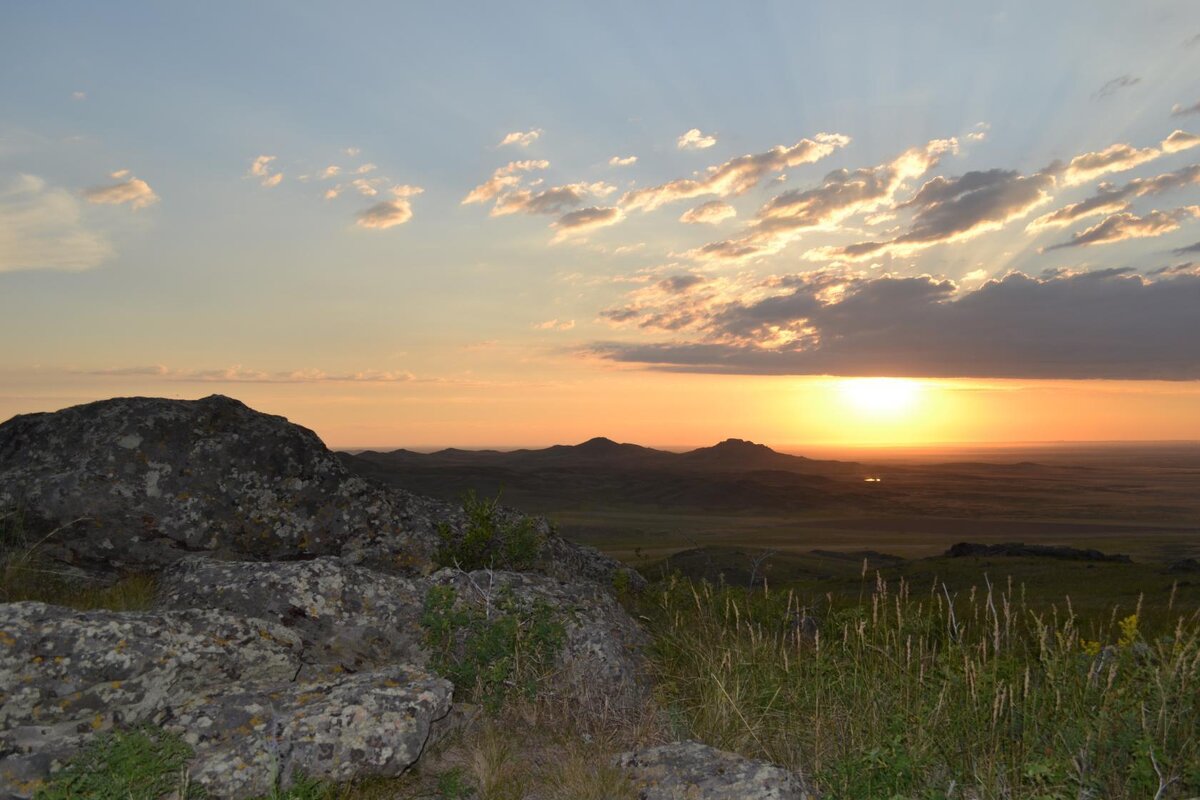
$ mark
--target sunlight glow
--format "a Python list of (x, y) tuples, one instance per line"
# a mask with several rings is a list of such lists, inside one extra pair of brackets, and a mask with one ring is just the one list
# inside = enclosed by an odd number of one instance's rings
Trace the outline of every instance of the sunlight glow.
[(840, 381), (839, 388), (843, 399), (852, 409), (862, 415), (872, 417), (896, 417), (908, 414), (914, 410), (922, 390), (922, 386), (918, 381), (901, 378), (851, 378)]

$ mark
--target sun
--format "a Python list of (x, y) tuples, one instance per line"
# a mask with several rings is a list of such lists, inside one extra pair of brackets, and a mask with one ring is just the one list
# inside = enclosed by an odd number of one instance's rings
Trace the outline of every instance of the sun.
[(904, 416), (912, 412), (916, 407), (922, 388), (918, 381), (901, 378), (849, 378), (841, 381), (839, 386), (842, 399), (851, 408), (861, 415), (880, 418)]

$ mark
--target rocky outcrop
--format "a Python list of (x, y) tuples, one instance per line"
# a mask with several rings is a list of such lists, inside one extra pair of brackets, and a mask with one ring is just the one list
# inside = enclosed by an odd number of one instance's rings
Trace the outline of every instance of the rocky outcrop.
[(292, 563), (222, 562), (200, 557), (188, 557), (164, 571), (160, 577), (158, 605), (166, 609), (208, 608), (268, 620), (289, 629), (301, 639), (304, 663), (337, 665), (354, 671), (389, 663), (424, 663), (419, 623), (427, 584), (419, 579), (390, 575), (347, 564), (334, 557)]
[[(0, 425), (0, 509), (18, 507), (35, 537), (46, 536), (41, 551), (59, 560), (100, 575), (132, 570), (156, 570), (195, 552), (228, 560), (290, 561), (337, 555), (347, 563), (398, 574), (426, 575), (435, 569), (439, 524), (459, 528), (466, 522), (461, 507), (375, 484), (352, 474), (313, 432), (277, 416), (260, 413), (231, 398), (216, 395), (193, 401), (146, 398), (118, 398), (47, 413), (17, 416)], [(645, 585), (639, 575), (598, 552), (569, 543), (554, 535), (544, 520), (536, 520), (545, 542), (535, 568), (564, 580), (592, 580), (611, 585), (618, 573), (632, 590)], [(498, 509), (505, 518), (520, 516), (510, 509)]]
[(638, 800), (807, 800), (811, 797), (800, 778), (790, 771), (764, 761), (749, 759), (693, 741), (682, 741), (623, 754), (616, 760), (637, 792)]
[(182, 735), (197, 750), (190, 773), (216, 797), (245, 797), (267, 793), (277, 778), (286, 784), (298, 767), (311, 776), (344, 780), (358, 771), (396, 775), (417, 759), (435, 723), (450, 710), (451, 689), (447, 681), (410, 667), (398, 666), (351, 675), (327, 669), (306, 680), (301, 674), (303, 643), (294, 632), (273, 623), (206, 609), (156, 613), (82, 612), (36, 603), (0, 604), (0, 796), (30, 797), (41, 780), (97, 733), (118, 726), (153, 724)]
[(962, 542), (954, 545), (944, 552), (946, 557), (1032, 557), (1056, 559), (1101, 562), (1133, 563), (1129, 556), (1121, 554), (1107, 554), (1094, 549), (1082, 549), (1058, 545), (1031, 545), (1020, 543), (984, 544)]
[(598, 702), (614, 708), (632, 708), (645, 699), (645, 673), (642, 652), (647, 635), (606, 590), (591, 582), (564, 583), (544, 575), (480, 570), (468, 573), (447, 569), (432, 575), (431, 584), (454, 590), (454, 608), (472, 610), (487, 617), (503, 607), (530, 610), (538, 606), (549, 609), (554, 620), (563, 625), (564, 635), (553, 680), (546, 688), (564, 693), (580, 702)]
[(391, 495), (351, 475), (311, 431), (278, 417), (260, 413), (231, 398), (213, 396), (194, 401), (141, 398), (120, 398), (73, 407), (58, 412), (18, 416), (0, 426), (0, 503), (19, 506), (28, 520), (46, 529), (63, 526), (44, 546), (62, 560), (96, 568), (142, 568), (165, 565), (187, 553), (199, 551), (269, 560), (283, 560), (338, 553), (347, 548), (367, 548), (386, 539), (388, 555), (405, 554), (396, 567), (421, 568), (429, 563), (434, 540), (407, 519), (406, 508)]

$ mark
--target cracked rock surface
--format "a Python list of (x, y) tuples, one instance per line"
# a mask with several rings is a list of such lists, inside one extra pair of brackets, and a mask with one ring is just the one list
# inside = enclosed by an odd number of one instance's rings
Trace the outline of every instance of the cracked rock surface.
[(638, 793), (639, 800), (810, 800), (803, 783), (793, 772), (764, 761), (749, 759), (694, 741), (683, 741), (629, 752), (617, 758), (617, 765), (623, 769)]

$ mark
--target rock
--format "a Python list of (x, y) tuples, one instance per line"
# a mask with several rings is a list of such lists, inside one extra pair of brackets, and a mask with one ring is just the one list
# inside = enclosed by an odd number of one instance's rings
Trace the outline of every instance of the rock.
[(944, 557), (1037, 557), (1057, 559), (1102, 562), (1133, 563), (1129, 556), (1121, 554), (1107, 554), (1094, 549), (1081, 549), (1058, 545), (1027, 545), (1022, 543), (984, 544), (962, 542), (954, 545), (944, 552)]
[(429, 564), (434, 540), (407, 522), (407, 508), (391, 494), (351, 475), (311, 431), (279, 417), (255, 412), (236, 400), (216, 395), (193, 401), (122, 397), (48, 413), (19, 415), (0, 426), (0, 504), (17, 505), (41, 531), (66, 526), (44, 544), (50, 553), (65, 561), (103, 569), (145, 568), (165, 565), (193, 550), (275, 560), (336, 554), (351, 543), (366, 550), (382, 538), (388, 542), (386, 555), (398, 560), (395, 567), (419, 570)]
[(267, 793), (278, 775), (287, 785), (298, 768), (313, 776), (343, 780), (358, 774), (396, 775), (417, 759), (436, 722), (448, 713), (451, 697), (450, 683), (407, 665), (349, 675), (337, 668), (315, 671), (311, 678), (299, 680), (303, 645), (299, 635), (275, 623), (209, 610), (170, 611), (158, 613), (82, 612), (36, 603), (0, 604), (0, 796), (29, 797), (50, 771), (80, 749), (94, 733), (119, 725), (154, 724), (179, 734), (196, 748), (190, 773), (216, 797), (244, 797)]
[[(20, 415), (0, 425), (0, 508), (19, 507), (35, 540), (55, 530), (40, 547), (45, 555), (95, 574), (110, 576), (125, 570), (157, 570), (195, 552), (233, 560), (290, 561), (337, 555), (346, 563), (409, 576), (434, 572), (440, 523), (460, 530), (466, 519), (460, 507), (370, 482), (351, 473), (313, 432), (277, 416), (260, 413), (231, 398), (216, 395), (193, 401), (122, 397), (48, 413)], [(546, 541), (536, 569), (566, 580), (588, 579), (613, 587), (617, 575), (626, 588), (641, 589), (645, 581), (635, 572), (596, 551), (564, 541), (538, 520)], [(500, 508), (505, 519), (520, 516), (513, 510)]]
[(644, 701), (646, 693), (642, 651), (648, 640), (644, 632), (607, 590), (592, 582), (565, 583), (540, 574), (480, 570), (468, 573), (446, 569), (432, 575), (431, 585), (453, 588), (456, 609), (472, 609), (487, 616), (504, 601), (527, 611), (542, 603), (564, 627), (564, 642), (557, 660), (557, 672), (548, 690), (563, 693), (579, 703), (597, 702), (615, 708), (634, 708)]
[(74, 752), (88, 736), (118, 724), (134, 725), (146, 721), (202, 686), (220, 686), (232, 681), (289, 683), (300, 667), (301, 640), (285, 628), (261, 620), (237, 618), (221, 612), (196, 610), (162, 613), (80, 612), (39, 603), (0, 604), (0, 795), (27, 796), (17, 789), (45, 776), (53, 764)]
[(764, 761), (754, 760), (716, 749), (695, 741), (683, 741), (626, 753), (618, 757), (616, 762), (624, 771), (638, 793), (639, 800), (806, 800), (811, 797), (800, 778), (790, 771)]
[(389, 663), (425, 663), (421, 647), (422, 631), (419, 626), (427, 585), (421, 580), (389, 575), (344, 563), (333, 557), (291, 563), (221, 562), (199, 557), (188, 557), (169, 568), (160, 576), (158, 604), (165, 609), (208, 608), (269, 620), (293, 631), (303, 641), (303, 661), (312, 664), (336, 664), (355, 671)]
[(413, 668), (400, 666), (327, 680), (275, 687), (258, 684), (219, 686), (173, 706), (158, 720), (167, 730), (179, 733), (197, 751), (189, 775), (214, 797), (239, 798), (269, 795), (277, 780), (286, 789), (301, 772), (309, 777), (344, 783), (361, 776), (397, 776), (419, 759), (437, 723), (450, 712), (451, 690), (449, 682)]

